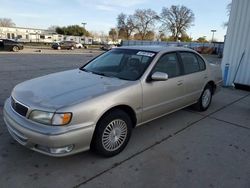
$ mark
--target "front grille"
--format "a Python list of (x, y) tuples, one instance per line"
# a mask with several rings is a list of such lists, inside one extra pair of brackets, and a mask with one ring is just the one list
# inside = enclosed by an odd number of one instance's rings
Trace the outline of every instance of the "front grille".
[(19, 114), (23, 116), (27, 116), (26, 115), (28, 111), (28, 108), (25, 106), (16, 101), (11, 97), (11, 105), (14, 110)]

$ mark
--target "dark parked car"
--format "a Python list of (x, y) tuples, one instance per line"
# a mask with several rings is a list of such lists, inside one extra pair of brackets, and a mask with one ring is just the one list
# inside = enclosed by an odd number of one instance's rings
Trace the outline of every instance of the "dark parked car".
[(71, 49), (72, 50), (76, 48), (76, 43), (73, 41), (63, 41), (61, 42), (53, 43), (52, 46), (53, 49), (59, 49), (57, 50), (64, 49), (70, 50)]
[(23, 49), (23, 45), (20, 43), (12, 40), (6, 39), (0, 39), (0, 50), (12, 51), (17, 52), (18, 52), (18, 51)]
[(103, 44), (105, 45), (101, 46), (101, 49), (105, 51), (108, 51), (115, 47), (115, 45), (107, 44)]

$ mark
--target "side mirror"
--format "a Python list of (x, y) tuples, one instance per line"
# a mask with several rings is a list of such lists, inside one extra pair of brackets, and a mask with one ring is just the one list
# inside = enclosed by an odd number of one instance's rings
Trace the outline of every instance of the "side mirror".
[(166, 73), (160, 72), (156, 72), (152, 74), (151, 79), (154, 81), (164, 81), (168, 80), (168, 74)]

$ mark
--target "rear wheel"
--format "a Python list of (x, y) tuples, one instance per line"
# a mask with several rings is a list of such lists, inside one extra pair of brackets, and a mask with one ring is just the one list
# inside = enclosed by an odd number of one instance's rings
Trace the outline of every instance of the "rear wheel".
[(97, 125), (92, 142), (91, 147), (97, 153), (106, 157), (110, 157), (115, 155), (121, 152), (126, 146), (129, 140), (132, 130), (132, 123), (130, 118), (127, 113), (121, 110), (116, 110), (107, 114), (101, 119)]
[(200, 97), (198, 102), (195, 104), (195, 108), (200, 111), (206, 111), (209, 107), (211, 103), (212, 99), (212, 89), (211, 85), (207, 85), (203, 91)]
[(19, 51), (19, 47), (17, 46), (13, 46), (12, 49), (13, 52), (18, 52)]

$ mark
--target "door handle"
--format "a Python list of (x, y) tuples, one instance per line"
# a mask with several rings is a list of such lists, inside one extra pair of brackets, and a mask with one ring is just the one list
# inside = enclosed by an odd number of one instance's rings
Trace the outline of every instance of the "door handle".
[(209, 77), (206, 75), (204, 75), (204, 79), (207, 79)]
[(178, 87), (179, 86), (183, 85), (183, 80), (179, 80), (177, 83)]

